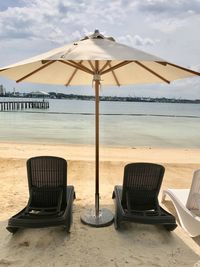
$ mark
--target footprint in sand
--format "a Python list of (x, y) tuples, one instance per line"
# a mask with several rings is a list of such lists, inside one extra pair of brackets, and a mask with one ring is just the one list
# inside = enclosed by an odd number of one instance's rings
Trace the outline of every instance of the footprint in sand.
[(18, 246), (23, 247), (29, 247), (30, 244), (29, 241), (25, 241), (18, 244), (20, 245)]
[(19, 261), (11, 261), (9, 260), (4, 259), (0, 259), (0, 266), (10, 266), (11, 265), (16, 266), (16, 263), (18, 262), (19, 264)]

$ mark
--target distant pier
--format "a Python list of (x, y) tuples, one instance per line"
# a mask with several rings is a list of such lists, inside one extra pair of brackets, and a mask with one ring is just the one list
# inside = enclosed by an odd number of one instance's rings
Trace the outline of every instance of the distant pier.
[(5, 101), (1, 102), (0, 100), (0, 111), (18, 110), (31, 109), (48, 109), (49, 107), (49, 102), (47, 101)]

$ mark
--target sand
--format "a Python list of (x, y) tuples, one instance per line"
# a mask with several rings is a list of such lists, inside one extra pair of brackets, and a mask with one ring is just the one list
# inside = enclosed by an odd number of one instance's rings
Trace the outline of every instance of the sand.
[[(192, 238), (179, 226), (171, 234), (160, 227), (131, 223), (125, 223), (120, 231), (116, 231), (113, 225), (103, 228), (94, 228), (84, 225), (80, 221), (80, 215), (85, 209), (94, 206), (94, 146), (32, 144), (0, 143), (0, 226), (0, 266), (64, 266), (81, 267), (111, 266), (115, 267), (132, 266), (200, 266), (200, 237)], [(77, 198), (74, 203), (73, 210), (73, 222), (70, 235), (65, 233), (62, 227), (41, 229), (27, 229), (19, 231), (14, 235), (9, 233), (6, 228), (8, 218), (24, 207), (28, 197), (26, 167), (26, 161), (30, 156), (48, 155), (64, 157), (68, 162), (68, 184), (74, 184)], [(189, 188), (193, 172), (200, 167), (200, 149), (166, 149), (144, 148), (122, 148), (100, 147), (100, 192), (101, 198), (100, 203), (101, 207), (106, 207), (114, 212), (114, 205), (111, 197), (114, 185), (122, 183), (123, 169), (126, 163), (133, 162), (153, 162), (163, 164), (166, 169), (161, 191), (166, 188)], [(176, 215), (172, 205), (167, 201), (164, 207)]]

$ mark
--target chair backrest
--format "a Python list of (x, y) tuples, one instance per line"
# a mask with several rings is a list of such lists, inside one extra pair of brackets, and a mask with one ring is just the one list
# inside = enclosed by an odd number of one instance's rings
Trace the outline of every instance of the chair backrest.
[(67, 163), (65, 159), (57, 157), (47, 156), (41, 156), (37, 157), (30, 158), (27, 162), (27, 172), (28, 176), (29, 194), (34, 188), (35, 195), (33, 201), (33, 205), (37, 206), (42, 205), (46, 207), (53, 206), (57, 204), (60, 192), (62, 196), (62, 204), (66, 204), (66, 197), (67, 175)]
[(132, 209), (137, 210), (142, 210), (155, 208), (155, 203), (156, 203), (165, 170), (163, 166), (161, 165), (150, 163), (132, 163), (125, 166), (124, 173), (123, 185), (122, 196), (122, 204), (123, 208), (127, 208), (127, 195), (129, 199), (129, 203)]
[(193, 175), (192, 183), (190, 189), (190, 193), (189, 193), (187, 201), (186, 206), (189, 210), (199, 210), (199, 204), (197, 202), (197, 195), (199, 195), (200, 193), (200, 169), (199, 169), (195, 171)]

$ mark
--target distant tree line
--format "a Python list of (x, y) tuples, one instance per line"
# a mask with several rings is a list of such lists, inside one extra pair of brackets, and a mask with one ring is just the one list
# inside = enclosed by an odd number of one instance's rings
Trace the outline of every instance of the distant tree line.
[[(2, 87), (0, 87), (1, 91), (0, 92), (0, 96), (7, 97), (15, 97), (26, 98), (30, 98), (34, 97), (35, 98), (39, 98), (44, 97), (42, 98), (61, 99), (82, 100), (93, 101), (95, 100), (95, 96), (83, 95), (72, 94), (68, 94), (53, 92), (49, 92), (48, 95), (34, 95), (33, 97), (33, 93), (28, 93), (10, 92), (5, 92)], [(170, 103), (192, 103), (199, 104), (200, 100), (196, 99), (197, 100), (182, 99), (168, 98), (164, 97), (160, 98), (146, 97), (133, 97), (129, 96), (125, 97), (111, 96), (100, 96), (100, 101), (110, 101), (131, 102), (149, 102)]]

